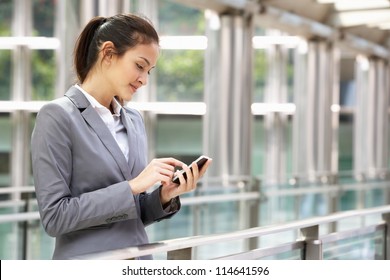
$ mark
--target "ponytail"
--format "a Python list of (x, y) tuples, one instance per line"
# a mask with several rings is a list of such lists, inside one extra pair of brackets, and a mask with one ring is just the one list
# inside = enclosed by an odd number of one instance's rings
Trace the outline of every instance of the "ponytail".
[(90, 70), (96, 61), (98, 53), (98, 43), (96, 39), (96, 33), (98, 28), (106, 21), (106, 17), (94, 17), (85, 27), (81, 34), (79, 36), (76, 42), (75, 52), (74, 57), (74, 63), (78, 79), (82, 83), (85, 79)]

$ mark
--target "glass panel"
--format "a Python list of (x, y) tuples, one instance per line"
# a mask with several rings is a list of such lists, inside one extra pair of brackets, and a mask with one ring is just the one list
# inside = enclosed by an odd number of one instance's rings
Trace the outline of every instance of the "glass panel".
[(178, 36), (181, 35), (203, 35), (205, 31), (205, 22), (203, 13), (199, 10), (184, 6), (169, 0), (162, 0), (158, 1), (159, 7), (159, 34), (162, 35)]
[(33, 0), (33, 23), (34, 27), (33, 36), (37, 36), (54, 37), (55, 15), (57, 0)]
[[(238, 253), (243, 252), (244, 245), (244, 241), (242, 240), (231, 240), (233, 241), (215, 243), (207, 245), (200, 246), (196, 248), (196, 259), (204, 260), (207, 259), (211, 259)], [(222, 274), (222, 271), (219, 272)]]
[(302, 250), (298, 249), (294, 249), (296, 250), (291, 250), (291, 251), (278, 254), (271, 256), (260, 258), (262, 260), (302, 260)]
[(129, 13), (130, 12), (135, 13), (139, 11), (139, 1), (143, 1), (141, 0), (128, 0), (130, 4), (129, 3), (130, 7)]
[[(28, 242), (26, 247), (28, 252), (27, 259), (52, 259), (52, 255), (54, 251), (55, 239), (47, 234), (44, 230), (40, 221), (41, 220), (28, 221), (28, 226), (26, 234)], [(38, 211), (38, 207), (35, 199), (33, 199), (31, 203), (28, 211), (33, 212)]]
[[(9, 187), (10, 183), (10, 161), (12, 137), (12, 126), (10, 116), (9, 114), (0, 114), (0, 132), (1, 130), (0, 137), (0, 187)], [(0, 195), (0, 198), (6, 199), (5, 195)]]
[[(328, 200), (329, 199), (327, 195), (321, 194), (305, 194), (298, 197), (297, 197), (300, 207), (299, 206), (300, 211), (299, 215), (301, 219), (307, 219), (305, 218), (320, 216), (325, 215), (330, 213), (329, 209), (328, 208), (329, 205)], [(316, 186), (313, 183), (312, 187)], [(319, 187), (321, 185), (319, 185), (315, 187)]]
[[(0, 226), (0, 259), (40, 259), (51, 259), (54, 247), (54, 239), (46, 234), (43, 229), (39, 220), (34, 220), (36, 221), (1, 223)], [(1, 213), (6, 213), (25, 212), (21, 209), (16, 211), (14, 207), (8, 209), (0, 208)]]
[[(353, 131), (353, 126), (354, 118), (353, 114), (340, 113), (339, 122), (339, 131), (338, 142), (339, 147), (338, 151), (339, 155), (338, 165), (339, 167), (339, 171), (346, 171), (353, 170), (353, 140), (354, 136)], [(355, 58), (342, 58), (340, 61), (340, 93), (339, 100), (341, 108), (353, 108), (356, 103), (356, 94), (355, 71)]]
[(261, 248), (269, 248), (274, 246), (278, 246), (291, 242), (296, 242), (296, 241), (299, 236), (298, 237), (298, 232), (295, 230), (287, 230), (287, 231), (260, 236), (258, 239), (258, 244), (260, 244)]
[(253, 134), (252, 160), (252, 173), (254, 176), (258, 176), (264, 173), (264, 168), (265, 145), (265, 138), (264, 117), (262, 116), (255, 116), (253, 128), (254, 129)]
[(256, 49), (254, 52), (254, 83), (255, 87), (254, 92), (254, 102), (264, 102), (264, 97), (266, 86), (267, 65), (266, 50), (264, 49)]
[(350, 80), (348, 81), (341, 81), (340, 84), (340, 105), (344, 107), (354, 107), (356, 103), (356, 99), (355, 82)]
[(294, 55), (295, 49), (290, 48), (289, 50), (288, 48), (288, 54), (287, 73), (287, 102), (293, 102), (294, 88)]
[(174, 157), (187, 163), (189, 163), (198, 157), (202, 152), (202, 120), (201, 116), (166, 116), (160, 115), (158, 117), (156, 131), (156, 155), (159, 157)]
[(354, 135), (353, 128), (353, 115), (340, 114), (339, 120), (338, 141), (338, 148), (339, 158), (338, 163), (339, 167), (339, 171), (344, 171), (353, 170), (353, 139)]
[(56, 77), (55, 54), (54, 50), (33, 50), (32, 53), (32, 100), (50, 100), (54, 98), (55, 86)]
[(363, 236), (341, 240), (334, 242), (323, 244), (323, 258), (326, 260), (374, 260), (378, 259), (383, 260), (384, 258), (383, 253), (383, 249), (385, 245), (383, 237), (385, 232), (379, 231), (372, 234), (368, 234)]
[(12, 17), (13, 15), (13, 1), (11, 0), (4, 0), (0, 1), (0, 36), (11, 36)]
[[(235, 231), (240, 229), (240, 224), (245, 221), (240, 221), (240, 214), (243, 209), (243, 205), (238, 202), (218, 202), (211, 204), (202, 204), (190, 206), (185, 205), (185, 197), (195, 195), (192, 193), (184, 196), (182, 199), (183, 204), (181, 209), (174, 219), (165, 220), (160, 223), (156, 223), (146, 228), (151, 242), (158, 242), (164, 240), (191, 236), (212, 234), (230, 232)], [(200, 259), (217, 257), (223, 255), (240, 252), (243, 247), (243, 240), (231, 241), (227, 244), (223, 243), (214, 244), (211, 250), (210, 245), (197, 247), (196, 252), (196, 259)], [(221, 188), (218, 192), (214, 191), (214, 195), (223, 194), (232, 192)], [(202, 197), (208, 194), (204, 193)]]
[(11, 96), (11, 75), (12, 71), (11, 64), (11, 51), (9, 50), (0, 50), (0, 73), (2, 73), (0, 76), (0, 100), (10, 100)]
[(386, 202), (385, 190), (379, 188), (379, 187), (384, 184), (379, 182), (377, 183), (372, 183), (368, 185), (374, 186), (372, 187), (378, 186), (378, 188), (376, 189), (367, 189), (364, 193), (365, 204), (365, 208), (375, 207), (384, 205), (388, 204)]
[(287, 121), (286, 136), (285, 134), (286, 139), (285, 144), (286, 142), (286, 148), (285, 146), (286, 152), (286, 172), (287, 174), (291, 174), (293, 170), (293, 165), (292, 161), (293, 153), (293, 120), (291, 116), (287, 116)]
[(356, 103), (356, 93), (355, 70), (355, 64), (356, 62), (354, 57), (350, 58), (341, 58), (340, 63), (340, 106), (345, 107), (354, 107)]
[(159, 58), (156, 72), (157, 74), (157, 101), (203, 101), (204, 77), (204, 52), (197, 50), (162, 50)]
[[(14, 222), (10, 223), (0, 223), (0, 249), (1, 247), (0, 254), (0, 259), (21, 259), (22, 254), (20, 249), (21, 245), (20, 243), (22, 239), (22, 233), (19, 228), (18, 223)], [(0, 208), (1, 213), (10, 213), (10, 211), (5, 210)]]

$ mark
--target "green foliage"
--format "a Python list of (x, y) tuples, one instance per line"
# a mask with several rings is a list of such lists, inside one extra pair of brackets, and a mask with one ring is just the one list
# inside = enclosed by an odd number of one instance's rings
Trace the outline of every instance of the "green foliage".
[(0, 100), (9, 100), (10, 98), (11, 84), (11, 51), (7, 50), (0, 50), (0, 73), (2, 73), (2, 75), (0, 75)]
[(57, 0), (33, 0), (33, 15), (35, 33), (37, 33), (36, 36), (40, 36), (53, 37), (54, 35), (54, 23), (56, 12), (56, 6)]
[(0, 3), (0, 36), (10, 36), (11, 34), (11, 26), (13, 11), (13, 7), (12, 0), (1, 0)]
[[(11, 67), (11, 52), (8, 50), (0, 50), (0, 73), (3, 73), (0, 76), (0, 100), (8, 100), (10, 99)], [(11, 36), (11, 25), (13, 10), (12, 0), (2, 0), (0, 3), (0, 36)]]
[[(167, 50), (163, 50), (159, 60), (157, 70), (157, 87), (158, 93), (156, 98), (160, 101), (203, 101), (203, 89), (204, 80), (203, 76), (204, 64), (204, 52), (196, 50), (177, 50), (173, 51)], [(203, 35), (205, 30), (205, 22), (203, 12), (199, 10), (184, 6), (169, 0), (159, 1), (159, 31), (160, 35)]]
[(160, 35), (203, 35), (205, 31), (205, 24), (203, 12), (199, 10), (184, 6), (169, 0), (160, 0), (159, 3), (159, 31)]
[(160, 101), (203, 101), (203, 86), (204, 82), (203, 73), (204, 68), (203, 66), (204, 62), (203, 51), (193, 50), (188, 50), (172, 51), (164, 50), (161, 55), (158, 62), (157, 69), (158, 99)]
[(267, 59), (266, 54), (264, 49), (259, 49), (261, 50), (256, 50), (254, 53), (254, 78), (253, 76), (254, 82), (254, 102), (264, 102), (264, 93), (266, 81), (267, 61)]
[(55, 55), (54, 51), (50, 50), (38, 50), (32, 52), (32, 86), (33, 84), (32, 93), (32, 100), (50, 100), (54, 98), (54, 93), (56, 74)]

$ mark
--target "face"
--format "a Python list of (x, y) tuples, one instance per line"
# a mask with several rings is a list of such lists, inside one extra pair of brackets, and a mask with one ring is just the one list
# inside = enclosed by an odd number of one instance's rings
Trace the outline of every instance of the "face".
[(120, 56), (113, 55), (107, 71), (107, 77), (115, 96), (116, 95), (125, 101), (130, 101), (134, 93), (142, 86), (146, 85), (148, 81), (148, 77), (151, 71), (156, 65), (159, 53), (159, 48), (157, 44), (154, 43), (150, 44), (140, 44), (135, 47), (128, 50), (124, 55)]

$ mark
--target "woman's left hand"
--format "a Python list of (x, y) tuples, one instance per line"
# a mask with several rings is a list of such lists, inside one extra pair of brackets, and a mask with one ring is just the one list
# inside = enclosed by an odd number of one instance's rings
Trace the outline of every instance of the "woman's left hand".
[(185, 164), (182, 166), (183, 170), (186, 174), (187, 179), (185, 179), (181, 171), (177, 171), (177, 173), (180, 183), (179, 185), (172, 182), (168, 184), (163, 183), (160, 196), (161, 196), (161, 200), (162, 204), (168, 203), (171, 199), (176, 197), (182, 194), (190, 192), (195, 190), (197, 185), (198, 180), (201, 178), (206, 171), (212, 160), (210, 158), (203, 166), (199, 171), (198, 166), (194, 161), (191, 165), (191, 168)]

